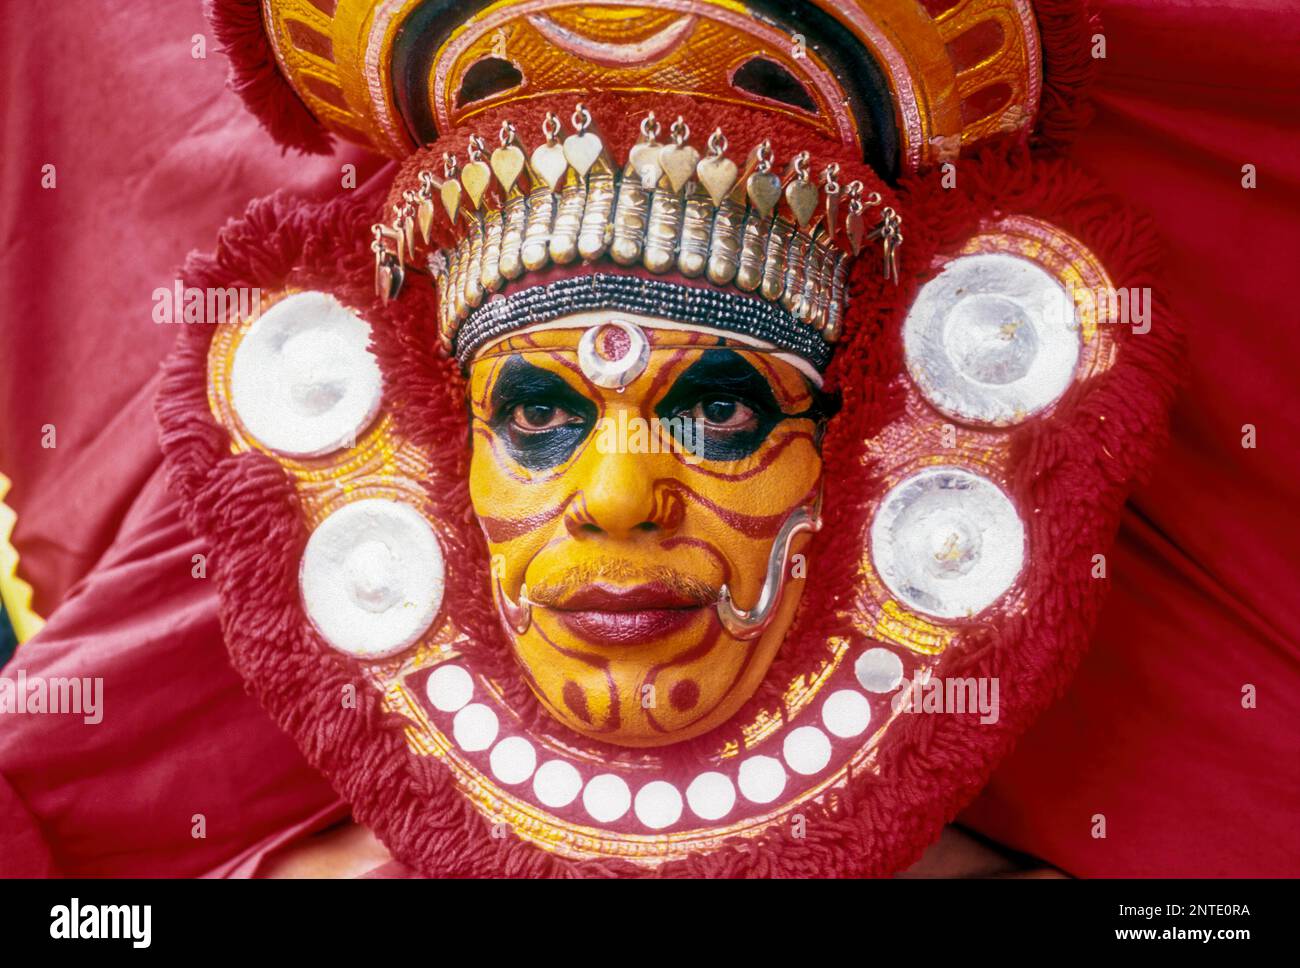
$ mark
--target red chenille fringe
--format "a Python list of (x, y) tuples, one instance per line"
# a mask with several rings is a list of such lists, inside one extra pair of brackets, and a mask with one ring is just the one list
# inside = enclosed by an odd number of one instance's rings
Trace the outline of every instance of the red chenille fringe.
[(221, 50), (230, 60), (228, 85), (244, 102), (276, 142), (286, 149), (293, 149), (306, 154), (330, 154), (333, 144), (332, 136), (311, 113), (279, 70), (270, 41), (264, 29), (260, 0), (206, 0), (205, 12)]
[[(230, 659), (261, 704), (400, 861), (426, 876), (816, 876), (889, 874), (909, 866), (979, 789), (1028, 724), (1064, 689), (1087, 644), (1106, 583), (1091, 578), (1091, 555), (1109, 550), (1127, 490), (1155, 458), (1175, 381), (1180, 347), (1175, 320), (1158, 317), (1147, 335), (1122, 334), (1118, 362), (1081, 391), (1076, 406), (1015, 430), (1014, 497), (1027, 514), (1033, 555), (1022, 611), (943, 657), (938, 676), (999, 676), (1002, 718), (979, 727), (957, 716), (899, 716), (882, 739), (874, 772), (855, 776), (823, 803), (805, 805), (806, 838), (780, 827), (650, 871), (621, 861), (571, 861), (513, 838), (497, 838), (436, 759), (409, 752), (403, 717), (384, 711), (379, 695), (348, 661), (323, 644), (302, 612), (295, 577), (307, 534), (291, 481), (270, 457), (230, 453), (228, 437), (210, 415), (206, 395), (207, 326), (186, 327), (165, 367), (156, 409), (168, 472), (192, 529), (209, 539)], [(870, 641), (848, 620), (878, 478), (864, 463), (865, 442), (900, 413), (904, 383), (898, 328), (919, 284), (933, 275), (933, 256), (956, 248), (996, 212), (1035, 215), (1069, 230), (1093, 249), (1119, 286), (1150, 286), (1154, 252), (1151, 228), (1064, 161), (1034, 161), (1023, 147), (995, 145), (959, 165), (958, 188), (944, 189), (936, 175), (906, 179), (898, 192), (905, 219), (901, 287), (886, 286), (870, 253), (854, 269), (848, 329), (827, 377), (844, 395), (844, 410), (830, 423), (824, 444), (827, 524), (810, 549), (809, 568), (826, 580), (808, 583), (796, 622), (763, 688), (747, 709), (779, 707), (780, 686), (818, 660), (830, 635), (845, 636), (856, 650)], [(486, 549), (469, 509), (463, 385), (454, 365), (435, 349), (432, 289), (413, 276), (401, 298), (383, 307), (372, 297), (369, 226), (379, 206), (373, 193), (315, 205), (278, 196), (256, 202), (222, 232), (214, 255), (192, 258), (184, 271), (185, 285), (323, 288), (364, 312), (375, 329), (373, 348), (384, 372), (386, 405), (401, 430), (426, 449), (442, 486), (427, 489), (434, 513), (452, 532), (445, 606), (473, 644), (465, 652), (474, 667), (505, 685), (507, 702), (529, 722), (545, 716), (521, 679), (487, 592)], [(676, 749), (685, 760), (702, 756), (726, 730)], [(355, 692), (356, 709), (339, 702), (345, 688)]]
[(1033, 7), (1039, 28), (1043, 63), (1043, 87), (1032, 142), (1037, 148), (1058, 149), (1069, 143), (1092, 120), (1093, 110), (1089, 95), (1095, 72), (1096, 62), (1092, 55), (1092, 37), (1102, 31), (1100, 15), (1092, 11), (1085, 0), (1034, 0)]

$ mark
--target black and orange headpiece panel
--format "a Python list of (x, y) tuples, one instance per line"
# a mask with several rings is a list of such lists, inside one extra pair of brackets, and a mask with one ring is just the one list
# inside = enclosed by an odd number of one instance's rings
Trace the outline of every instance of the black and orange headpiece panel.
[(711, 105), (746, 105), (789, 120), (818, 136), (858, 147), (861, 157), (886, 178), (955, 157), (961, 149), (997, 132), (1026, 130), (1033, 124), (1043, 86), (1043, 59), (1030, 0), (824, 0), (795, 4), (761, 0), (610, 0), (581, 4), (559, 0), (509, 0), (495, 3), (455, 0), (267, 0), (265, 29), (286, 90), (277, 90), (258, 59), (250, 24), (263, 5), (255, 0), (219, 0), (212, 6), (219, 33), (232, 49), (237, 88), (284, 141), (308, 142), (309, 135), (284, 124), (284, 117), (305, 108), (330, 132), (401, 158), (498, 107), (566, 101), (585, 91), (681, 93)]

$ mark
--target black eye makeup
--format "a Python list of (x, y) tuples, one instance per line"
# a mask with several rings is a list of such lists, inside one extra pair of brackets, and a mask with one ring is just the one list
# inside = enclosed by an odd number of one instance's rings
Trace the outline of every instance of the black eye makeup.
[[(819, 418), (817, 413), (786, 414), (780, 409), (767, 379), (737, 353), (726, 348), (707, 351), (677, 379), (656, 408), (656, 416), (662, 421), (674, 421), (669, 426), (680, 444), (706, 460), (735, 461), (754, 454), (779, 421), (792, 418)], [(683, 425), (684, 421), (690, 421), (690, 432)]]
[(583, 396), (557, 375), (528, 363), (516, 354), (504, 364), (492, 391), (489, 422), (512, 456), (520, 465), (530, 470), (542, 470), (559, 465), (570, 457), (594, 425), (597, 412), (595, 404)]

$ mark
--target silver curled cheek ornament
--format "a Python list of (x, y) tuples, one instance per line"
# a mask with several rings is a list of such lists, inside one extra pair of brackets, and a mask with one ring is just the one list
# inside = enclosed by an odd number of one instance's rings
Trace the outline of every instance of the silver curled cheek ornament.
[(491, 569), (494, 599), (499, 615), (508, 628), (519, 635), (525, 634), (531, 625), (531, 603), (527, 596), (527, 584), (521, 584), (517, 601), (510, 598), (504, 587), (505, 561), (500, 554), (492, 556)]
[(769, 555), (764, 582), (757, 601), (752, 609), (740, 609), (734, 605), (728, 585), (722, 586), (715, 606), (720, 623), (729, 634), (738, 639), (748, 641), (760, 637), (774, 619), (790, 575), (789, 562), (794, 540), (802, 532), (816, 533), (822, 529), (822, 495), (820, 491), (814, 502), (794, 509), (782, 524), (774, 540)]

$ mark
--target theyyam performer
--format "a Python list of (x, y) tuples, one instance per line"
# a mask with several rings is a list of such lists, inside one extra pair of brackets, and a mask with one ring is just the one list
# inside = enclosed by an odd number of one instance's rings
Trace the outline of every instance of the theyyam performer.
[[(209, 541), (230, 659), (253, 693), (399, 862), (424, 875), (888, 875), (914, 862), (1067, 681), (1086, 646), (1105, 586), (1091, 572), (1112, 541), (1122, 502), (1161, 437), (1175, 360), (1169, 325), (1136, 339), (1113, 317), (1115, 289), (1149, 285), (1151, 240), (1141, 222), (1053, 152), (1083, 121), (1089, 18), (1073, 0), (636, 0), (457, 3), (432, 0), (217, 0), (213, 23), (233, 53), (237, 87), (279, 141), (309, 152), (349, 138), (397, 161), (387, 192), (346, 192), (328, 202), (265, 198), (223, 233), (214, 254), (189, 261), (187, 286), (259, 289), (259, 310), (226, 325), (186, 327), (156, 405), (168, 472), (191, 527)], [(926, 716), (957, 682), (989, 701)]]

